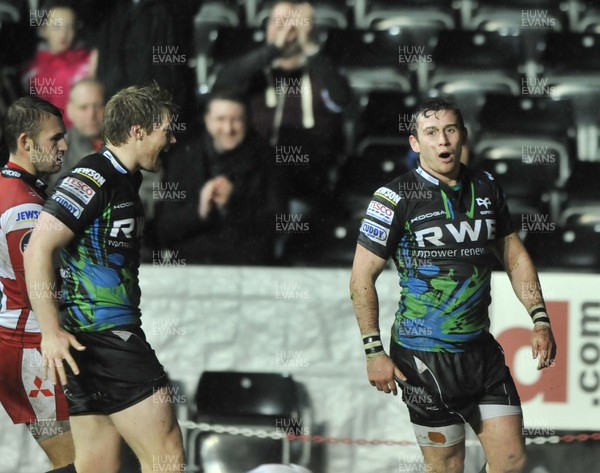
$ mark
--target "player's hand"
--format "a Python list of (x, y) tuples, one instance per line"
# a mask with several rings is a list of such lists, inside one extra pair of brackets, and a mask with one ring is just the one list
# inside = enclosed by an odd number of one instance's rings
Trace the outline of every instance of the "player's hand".
[(227, 177), (223, 176), (219, 176), (213, 179), (214, 184), (213, 191), (212, 199), (215, 204), (221, 209), (225, 207), (228, 202), (230, 197), (233, 190), (233, 184)]
[(85, 350), (85, 347), (78, 342), (74, 335), (62, 330), (48, 334), (42, 334), (41, 351), (43, 359), (42, 364), (42, 377), (44, 380), (50, 378), (51, 383), (55, 385), (59, 379), (61, 385), (67, 385), (67, 378), (63, 362), (67, 362), (75, 375), (79, 375), (79, 369), (70, 352), (70, 346), (79, 351)]
[(557, 349), (555, 340), (551, 328), (543, 326), (534, 326), (531, 339), (532, 349), (532, 353), (533, 359), (538, 359), (538, 364), (537, 369), (540, 370), (553, 364), (556, 356), (556, 351)]
[(368, 378), (372, 386), (376, 387), (380, 391), (387, 393), (393, 393), (395, 397), (397, 394), (397, 386), (395, 381), (395, 377), (403, 381), (406, 381), (406, 377), (395, 365), (391, 359), (387, 354), (383, 353), (382, 355), (367, 360), (367, 366)]
[(200, 192), (199, 198), (198, 213), (199, 217), (204, 220), (208, 217), (213, 206), (214, 180), (211, 179), (205, 183)]
[(293, 24), (288, 24), (283, 27), (278, 28), (276, 33), (274, 37), (273, 44), (279, 49), (284, 51), (293, 46), (297, 41), (298, 37), (298, 33)]
[(311, 35), (314, 22), (314, 9), (310, 3), (302, 3), (294, 7), (299, 12), (296, 20), (297, 24), (296, 28), (298, 33), (298, 43), (305, 55), (312, 55), (318, 51), (318, 46), (313, 41)]

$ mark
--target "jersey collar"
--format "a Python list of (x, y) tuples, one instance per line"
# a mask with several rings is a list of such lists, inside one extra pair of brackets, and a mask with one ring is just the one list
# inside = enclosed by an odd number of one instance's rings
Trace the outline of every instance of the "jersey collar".
[(15, 178), (20, 179), (30, 186), (35, 189), (38, 194), (45, 198), (45, 190), (48, 185), (40, 179), (26, 171), (23, 167), (20, 166), (15, 163), (9, 161), (1, 171), (2, 176), (6, 178)]
[(431, 183), (437, 186), (439, 186), (440, 182), (439, 180), (428, 173), (422, 168), (419, 164), (416, 170), (417, 173), (422, 177)]
[[(441, 181), (437, 178), (433, 176), (422, 168), (420, 164), (419, 164), (415, 171), (424, 179), (436, 186), (446, 189), (452, 188), (447, 184)], [(462, 184), (465, 180), (467, 176), (467, 170), (466, 166), (462, 163), (460, 163), (460, 171), (458, 181), (459, 184)]]
[(130, 174), (128, 171), (113, 153), (106, 147), (102, 147), (99, 151), (100, 154), (106, 158), (117, 171), (123, 174)]

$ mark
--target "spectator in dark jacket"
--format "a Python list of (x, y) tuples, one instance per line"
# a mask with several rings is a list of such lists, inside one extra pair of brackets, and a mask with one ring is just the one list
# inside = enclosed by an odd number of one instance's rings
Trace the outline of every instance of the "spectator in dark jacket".
[(272, 8), (266, 33), (266, 44), (257, 50), (231, 62), (222, 69), (217, 78), (214, 88), (243, 85), (250, 96), (252, 123), (276, 148), (275, 156), (288, 190), (290, 198), (297, 198), (314, 206), (325, 194), (330, 173), (343, 149), (342, 120), (341, 112), (351, 99), (351, 90), (345, 77), (341, 75), (330, 60), (322, 54), (312, 36), (314, 10), (308, 2), (296, 3), (288, 1), (277, 1)]
[(180, 144), (179, 150), (168, 159), (166, 176), (154, 197), (161, 202), (158, 213), (158, 228), (161, 233), (162, 247), (173, 251), (175, 258), (186, 263), (225, 264), (266, 264), (272, 261), (277, 195), (271, 178), (269, 158), (273, 156), (273, 152), (267, 141), (250, 128), (247, 123), (246, 106), (242, 97), (230, 92), (222, 92), (211, 95), (204, 118), (206, 131), (193, 141)]

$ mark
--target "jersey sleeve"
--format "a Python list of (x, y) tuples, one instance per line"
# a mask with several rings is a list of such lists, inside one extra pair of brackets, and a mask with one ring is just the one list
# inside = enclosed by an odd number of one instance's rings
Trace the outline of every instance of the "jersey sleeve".
[(501, 187), (492, 174), (488, 172), (484, 172), (494, 191), (497, 215), (496, 224), (496, 239), (503, 238), (515, 231), (515, 227), (512, 221), (509, 210), (506, 197)]
[(83, 167), (79, 166), (74, 168), (58, 182), (54, 192), (47, 201), (43, 209), (46, 212), (54, 216), (75, 233), (78, 234), (98, 217), (106, 206), (108, 193), (106, 178), (100, 171), (90, 167)]
[(360, 225), (358, 243), (365, 248), (381, 258), (386, 259), (393, 255), (402, 236), (402, 220), (399, 210), (400, 196), (397, 192), (393, 190), (393, 185), (388, 185), (380, 188), (375, 192), (370, 201)]

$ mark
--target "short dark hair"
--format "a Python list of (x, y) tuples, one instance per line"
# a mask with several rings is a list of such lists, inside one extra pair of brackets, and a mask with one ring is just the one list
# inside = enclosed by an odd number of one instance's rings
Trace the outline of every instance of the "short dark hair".
[[(447, 97), (437, 97), (435, 98), (429, 99), (421, 103), (414, 115), (415, 119), (415, 124), (419, 117), (428, 118), (430, 115), (442, 110), (454, 112), (458, 120), (458, 124), (462, 132), (465, 128), (464, 121), (461, 113), (458, 107), (454, 101)], [(413, 129), (412, 133), (415, 138), (418, 138), (418, 130), (416, 126)]]
[(131, 86), (116, 93), (108, 102), (105, 109), (103, 132), (104, 141), (115, 146), (120, 146), (126, 143), (129, 139), (130, 128), (135, 125), (139, 125), (146, 133), (152, 133), (156, 126), (162, 122), (163, 109), (166, 108), (169, 114), (174, 113), (178, 108), (173, 104), (170, 92), (160, 88), (156, 82), (146, 86)]
[(42, 122), (48, 117), (52, 115), (57, 117), (62, 120), (62, 112), (59, 108), (47, 101), (34, 96), (26, 96), (18, 99), (9, 106), (4, 122), (4, 136), (7, 147), (10, 153), (16, 153), (18, 146), (18, 139), (20, 134), (24, 133), (35, 140), (41, 130)]
[(211, 103), (216, 100), (222, 100), (231, 101), (240, 104), (244, 109), (247, 116), (249, 108), (248, 98), (246, 94), (242, 91), (238, 89), (221, 88), (212, 91), (209, 96), (206, 102), (205, 111), (206, 115), (209, 111)]

